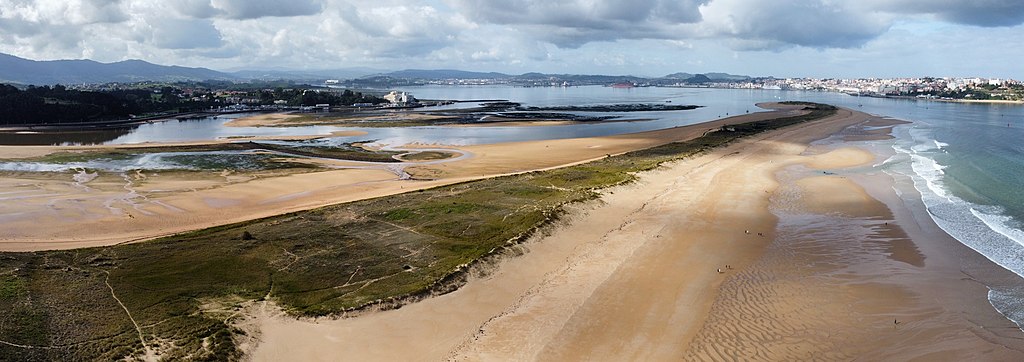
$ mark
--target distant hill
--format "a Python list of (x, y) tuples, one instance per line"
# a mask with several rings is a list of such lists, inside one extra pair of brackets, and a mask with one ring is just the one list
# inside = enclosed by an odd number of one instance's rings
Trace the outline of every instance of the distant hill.
[(699, 74), (685, 80), (685, 82), (694, 84), (707, 83), (713, 82), (713, 80), (707, 76), (702, 74)]
[(690, 79), (701, 82), (728, 82), (743, 81), (753, 79), (749, 76), (741, 75), (734, 75), (726, 73), (710, 73), (698, 74), (684, 73), (680, 72), (667, 75), (662, 78), (669, 79), (689, 81)]
[(675, 73), (664, 76), (663, 78), (670, 79), (683, 79), (683, 80), (691, 78), (695, 75), (694, 74), (679, 72), (681, 73)]
[(724, 80), (733, 81), (739, 81), (753, 79), (749, 76), (741, 75), (734, 75), (726, 73), (706, 73), (703, 75), (714, 81), (720, 81)]
[(36, 61), (0, 53), (0, 82), (40, 85), (121, 82), (156, 81), (217, 80), (232, 80), (238, 78), (232, 75), (204, 68), (195, 68), (157, 65), (140, 60), (129, 60), (111, 63), (102, 63), (90, 60), (70, 60)]
[(303, 80), (352, 79), (382, 73), (380, 69), (364, 68), (343, 68), (339, 69), (309, 70), (242, 70), (229, 73), (239, 78), (262, 80), (277, 80), (281, 79), (290, 80)]
[(507, 78), (511, 77), (510, 75), (496, 72), (477, 72), (445, 69), (435, 70), (407, 69), (384, 74), (383, 75), (395, 78), (416, 79), (492, 79)]

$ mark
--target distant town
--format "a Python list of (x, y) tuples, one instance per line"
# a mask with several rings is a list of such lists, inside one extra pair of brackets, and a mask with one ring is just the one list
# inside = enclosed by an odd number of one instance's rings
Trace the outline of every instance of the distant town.
[(373, 76), (343, 81), (337, 80), (326, 80), (327, 86), (372, 87), (435, 85), (468, 86), (479, 85), (500, 85), (530, 87), (547, 86), (559, 87), (601, 85), (624, 88), (635, 87), (683, 87), (820, 91), (842, 93), (859, 96), (892, 97), (909, 97), (942, 100), (1024, 101), (1024, 83), (1011, 79), (970, 77), (966, 78), (943, 77), (879, 78), (855, 78), (851, 79), (833, 78), (792, 78), (754, 77), (717, 73), (695, 74), (677, 73), (658, 78), (648, 78), (625, 76), (583, 75), (547, 75), (535, 73), (528, 73), (520, 76), (506, 76), (473, 78), (459, 77), (444, 78), (416, 77), (405, 77), (390, 75)]
[(801, 90), (836, 92), (859, 96), (898, 97), (909, 97), (948, 100), (987, 100), (1020, 101), (1024, 98), (1024, 82), (1010, 79), (988, 78), (945, 78), (924, 77), (920, 78), (898, 78), (886, 79), (882, 78), (840, 79), (791, 78), (785, 79), (764, 78), (747, 82), (719, 82), (708, 84), (712, 87), (723, 88)]

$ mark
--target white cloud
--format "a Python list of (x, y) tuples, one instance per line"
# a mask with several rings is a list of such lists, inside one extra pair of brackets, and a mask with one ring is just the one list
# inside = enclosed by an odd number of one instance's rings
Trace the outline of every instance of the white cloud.
[[(254, 67), (326, 68), (352, 66), (397, 67), (460, 67), (479, 70), (552, 70), (570, 72), (603, 71), (625, 73), (632, 67), (647, 75), (675, 66), (732, 64), (734, 53), (747, 62), (754, 56), (795, 62), (790, 55), (820, 56), (819, 63), (846, 59), (843, 64), (863, 64), (858, 55), (884, 48), (910, 60), (916, 54), (897, 50), (923, 48), (915, 38), (922, 30), (944, 27), (944, 31), (980, 36), (988, 32), (1013, 37), (1024, 20), (1024, 1), (998, 0), (784, 0), (762, 1), (732, 0), (581, 0), (550, 1), (532, 0), (428, 0), (416, 2), (397, 0), (119, 0), (0, 0), (0, 51), (34, 59), (91, 57), (106, 62), (138, 57), (157, 63), (226, 68)], [(963, 37), (946, 37), (932, 47), (946, 47), (945, 52), (970, 51), (979, 41)], [(1014, 59), (1014, 50), (1007, 47), (988, 47), (997, 59)], [(900, 27), (907, 22), (925, 24), (919, 28)]]

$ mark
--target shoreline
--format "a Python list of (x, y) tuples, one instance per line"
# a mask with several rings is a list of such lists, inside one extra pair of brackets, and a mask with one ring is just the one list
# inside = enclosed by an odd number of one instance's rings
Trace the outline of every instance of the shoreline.
[[(224, 123), (228, 127), (282, 127), (305, 126), (326, 126), (352, 128), (395, 127), (456, 127), (460, 128), (473, 127), (533, 127), (556, 126), (604, 123), (635, 122), (647, 121), (650, 119), (618, 117), (598, 121), (592, 120), (582, 120), (551, 118), (527, 119), (508, 118), (501, 116), (484, 116), (488, 118), (504, 119), (465, 123), (455, 122), (451, 123), (423, 124), (408, 124), (408, 122), (422, 122), (451, 117), (424, 113), (407, 113), (399, 117), (392, 114), (368, 114), (362, 117), (351, 117), (325, 121), (316, 119), (290, 123), (290, 120), (306, 116), (289, 112), (273, 113), (240, 118)], [(400, 125), (395, 125), (368, 123), (360, 123), (368, 120), (377, 121), (395, 121)]]
[[(701, 356), (700, 347), (679, 341), (696, 341), (707, 335), (710, 318), (733, 313), (714, 313), (723, 308), (719, 297), (744, 273), (759, 269), (777, 241), (776, 225), (785, 221), (768, 210), (778, 192), (777, 172), (797, 164), (812, 164), (819, 168), (841, 170), (868, 166), (878, 157), (862, 149), (843, 147), (816, 155), (804, 154), (812, 140), (839, 133), (845, 126), (877, 117), (863, 115), (862, 119), (831, 120), (829, 127), (812, 124), (770, 132), (694, 159), (683, 160), (643, 175), (638, 183), (605, 190), (599, 205), (581, 205), (567, 224), (521, 247), (523, 255), (501, 262), (452, 293), (428, 299), (393, 310), (363, 314), (353, 318), (326, 321), (292, 320), (265, 310), (243, 323), (261, 332), (252, 342), (254, 360), (289, 358), (321, 358), (339, 353), (370, 360), (413, 358), (452, 359), (672, 358)], [(888, 211), (898, 240), (902, 227), (908, 236), (887, 261), (920, 269), (913, 278), (895, 279), (899, 288), (879, 287), (883, 297), (903, 303), (910, 294), (895, 291), (906, 289), (925, 295), (940, 295), (952, 301), (938, 309), (926, 308), (925, 318), (932, 312), (972, 328), (957, 333), (930, 321), (905, 320), (905, 328), (927, 328), (910, 351), (899, 355), (900, 344), (875, 357), (900, 358), (934, 347), (931, 330), (950, 332), (960, 343), (946, 348), (961, 357), (981, 355), (971, 348), (985, 347), (996, 356), (1021, 356), (1022, 349), (987, 342), (988, 336), (1006, 345), (1020, 344), (1019, 329), (990, 306), (978, 283), (963, 279), (951, 262), (965, 256), (984, 274), (998, 278), (1002, 269), (973, 252), (949, 237), (925, 243), (942, 231), (907, 215), (919, 218), (922, 211), (906, 207), (884, 180), (858, 193), (855, 181), (837, 182), (845, 176), (813, 176), (822, 180), (805, 186), (825, 190), (822, 195), (866, 195), (825, 205), (824, 211), (846, 204), (851, 213), (867, 218), (884, 217)], [(712, 342), (779, 332), (762, 328), (746, 333), (710, 334)], [(381, 342), (401, 339), (404, 349), (384, 349)], [(843, 355), (815, 354), (805, 348), (796, 356), (824, 358)], [(871, 300), (873, 293), (846, 296), (842, 301)], [(845, 347), (869, 348), (867, 341), (850, 339)], [(892, 329), (892, 320), (880, 318), (877, 331)], [(750, 282), (764, 288), (780, 285), (756, 278)], [(791, 312), (782, 322), (795, 323), (800, 314)], [(857, 326), (828, 325), (843, 330), (858, 330)], [(926, 273), (937, 273), (916, 287)], [(946, 287), (946, 281), (956, 281), (957, 288)], [(818, 132), (797, 131), (817, 126)], [(872, 205), (866, 213), (857, 205)], [(733, 316), (733, 323), (750, 323)], [(728, 226), (710, 220), (728, 220)], [(946, 356), (921, 354), (917, 357)]]
[(1014, 105), (1024, 105), (1024, 100), (1020, 101), (1004, 100), (989, 100), (967, 99), (952, 99), (930, 98), (922, 98), (907, 96), (886, 96), (885, 98), (897, 99), (916, 100), (953, 103), (976, 104), (991, 104)]
[(964, 246), (935, 225), (906, 177), (877, 166), (894, 151), (886, 143), (846, 141), (847, 130), (809, 148), (808, 154), (834, 153), (851, 145), (872, 152), (872, 160), (858, 164), (788, 168), (778, 174), (789, 186), (773, 197), (773, 213), (779, 216), (779, 236), (754, 267), (742, 272), (723, 286), (716, 307), (698, 338), (693, 341), (685, 358), (699, 360), (723, 358), (789, 360), (828, 359), (911, 360), (951, 359), (956, 360), (984, 359), (1013, 360), (1024, 356), (1021, 330), (989, 304), (987, 287), (1020, 279)]
[(119, 144), (85, 145), (62, 146), (58, 145), (0, 145), (0, 159), (13, 160), (40, 157), (59, 152), (101, 151), (105, 150), (162, 147), (181, 147), (211, 145), (248, 141), (296, 141), (311, 140), (329, 137), (365, 136), (368, 132), (354, 131), (335, 131), (325, 135), (264, 136), (231, 136), (214, 140), (169, 142), (150, 142)]
[(101, 130), (121, 128), (149, 123), (170, 121), (184, 118), (197, 117), (205, 117), (227, 115), (241, 113), (266, 113), (266, 110), (248, 110), (246, 111), (214, 112), (208, 111), (201, 111), (185, 112), (138, 118), (113, 120), (70, 123), (59, 123), (29, 124), (0, 127), (0, 133), (9, 133), (31, 131), (54, 132), (96, 130)]
[[(39, 215), (35, 218), (5, 219), (6, 228), (0, 235), (0, 251), (32, 251), (69, 249), (137, 242), (193, 230), (223, 225), (330, 205), (491, 177), (569, 166), (629, 151), (648, 148), (675, 141), (695, 138), (707, 131), (727, 125), (794, 114), (796, 107), (782, 105), (781, 110), (761, 112), (662, 130), (603, 137), (505, 143), (451, 148), (465, 151), (474, 156), (454, 162), (429, 165), (411, 163), (404, 169), (416, 179), (406, 181), (387, 169), (350, 169), (321, 171), (277, 177), (254, 177), (243, 174), (231, 174), (198, 180), (166, 178), (157, 173), (135, 175), (130, 179), (111, 177), (80, 183), (69, 184), (72, 175), (62, 173), (48, 182), (31, 181), (32, 188), (21, 187), (27, 196), (58, 194), (62, 207), (55, 209), (44, 198), (33, 204), (12, 206), (8, 213), (19, 215)], [(28, 157), (38, 153), (69, 149), (101, 149), (113, 146), (57, 147), (0, 147), (0, 151)], [(80, 184), (91, 190), (84, 201)], [(11, 187), (26, 184), (10, 178)], [(156, 144), (141, 144), (133, 147), (150, 147)]]

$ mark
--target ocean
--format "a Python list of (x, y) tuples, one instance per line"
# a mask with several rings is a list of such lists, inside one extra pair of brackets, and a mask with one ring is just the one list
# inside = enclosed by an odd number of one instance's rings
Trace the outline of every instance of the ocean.
[[(909, 165), (910, 169), (895, 167), (893, 172), (902, 172), (911, 177), (929, 214), (938, 226), (965, 245), (1006, 269), (1024, 278), (1024, 106), (1014, 106), (962, 104), (944, 104), (929, 105), (926, 113), (905, 117), (915, 123), (897, 129), (897, 139), (893, 146), (897, 153), (896, 157)], [(989, 300), (997, 310), (1024, 328), (1024, 285), (1010, 286), (990, 286)]]

